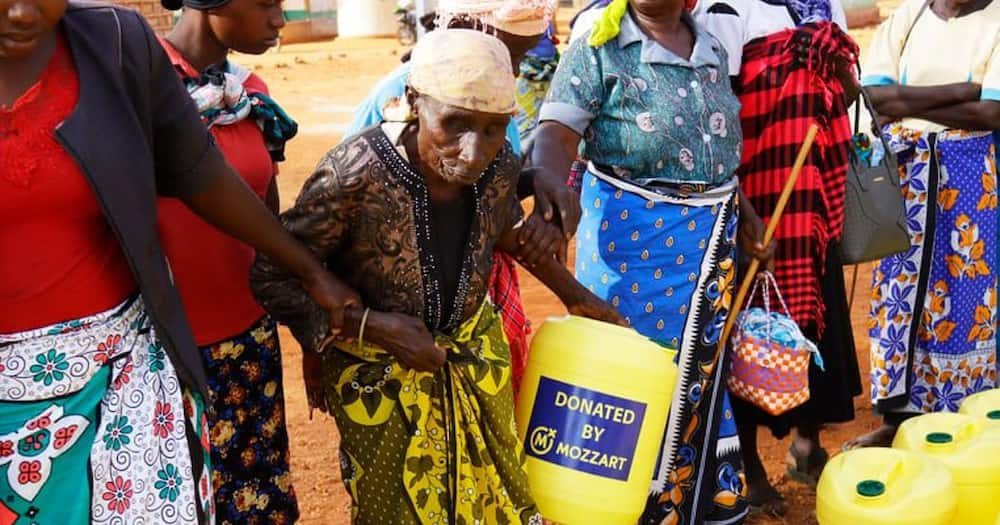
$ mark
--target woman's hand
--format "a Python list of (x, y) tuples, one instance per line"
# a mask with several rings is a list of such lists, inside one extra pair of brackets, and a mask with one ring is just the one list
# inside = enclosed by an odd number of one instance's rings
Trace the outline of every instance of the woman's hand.
[(738, 239), (741, 251), (745, 254), (759, 260), (768, 271), (774, 271), (774, 259), (776, 244), (773, 239), (765, 248), (764, 241), (766, 227), (763, 221), (748, 200), (741, 195), (741, 202), (739, 222)]
[(446, 363), (446, 351), (436, 345), (434, 338), (422, 320), (412, 316), (402, 314), (378, 312), (369, 313), (368, 323), (365, 329), (365, 337), (392, 354), (406, 367), (423, 372), (435, 372)]
[(538, 265), (546, 258), (553, 258), (565, 265), (568, 243), (559, 225), (547, 222), (541, 217), (536, 214), (531, 214), (526, 220), (521, 228), (515, 230), (517, 239), (517, 245), (514, 253), (519, 263), (529, 268)]
[(539, 215), (548, 223), (560, 226), (566, 240), (570, 240), (575, 233), (582, 215), (582, 211), (579, 200), (579, 195), (567, 185), (568, 171), (560, 177), (539, 166), (535, 166), (522, 172), (522, 177), (530, 177), (533, 185), (534, 199), (534, 208), (533, 215)]
[(570, 314), (627, 327), (628, 323), (624, 320), (614, 307), (606, 302), (601, 300), (592, 294), (581, 297), (579, 301), (572, 304), (567, 304), (567, 309)]
[(307, 351), (303, 351), (302, 362), (302, 370), (306, 393), (307, 401), (310, 410), (317, 409), (324, 413), (329, 413), (322, 376), (322, 358), (319, 354)]
[(361, 304), (360, 295), (331, 274), (318, 264), (302, 278), (303, 287), (315, 303), (329, 314), (330, 322), (330, 331), (332, 335), (339, 335), (344, 325), (345, 310), (351, 307), (356, 307)]

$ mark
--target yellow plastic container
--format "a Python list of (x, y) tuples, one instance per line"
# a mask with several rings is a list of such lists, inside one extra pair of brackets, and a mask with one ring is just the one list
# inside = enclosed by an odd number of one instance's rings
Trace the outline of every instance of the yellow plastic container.
[(634, 525), (639, 519), (647, 496), (661, 443), (676, 379), (675, 351), (661, 347), (630, 329), (577, 317), (549, 318), (534, 337), (517, 407), (517, 423), (527, 456), (527, 467), (533, 495), (544, 517), (564, 525)]
[(951, 525), (957, 508), (956, 486), (950, 473), (944, 465), (918, 453), (886, 448), (866, 448), (838, 454), (827, 463), (817, 486), (817, 519), (820, 525)]
[(987, 426), (985, 420), (960, 414), (946, 413), (935, 413), (922, 415), (908, 420), (900, 426), (893, 444), (894, 448), (920, 453), (945, 465), (951, 472), (958, 490), (958, 509), (953, 523), (957, 525), (994, 525), (1000, 510), (1000, 432)]
[(987, 419), (991, 425), (1000, 426), (1000, 388), (978, 393), (965, 399), (960, 408), (960, 413), (976, 417), (982, 417)]

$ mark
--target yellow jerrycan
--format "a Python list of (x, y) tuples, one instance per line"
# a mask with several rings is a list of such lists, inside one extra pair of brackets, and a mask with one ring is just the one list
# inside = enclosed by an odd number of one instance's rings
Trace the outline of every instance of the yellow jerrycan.
[(957, 506), (956, 486), (950, 473), (944, 465), (918, 453), (886, 448), (866, 448), (841, 453), (830, 459), (821, 475), (817, 489), (817, 520), (820, 525), (952, 525)]
[(984, 420), (960, 414), (948, 413), (931, 413), (908, 419), (899, 427), (892, 448), (916, 452), (938, 461), (950, 470), (958, 490), (958, 508), (953, 524), (958, 525), (994, 525), (1000, 510), (1000, 430), (990, 428)]
[(662, 347), (630, 329), (579, 317), (549, 318), (534, 336), (517, 406), (517, 423), (527, 457), (527, 467), (532, 493), (542, 515), (547, 519), (563, 525), (633, 525), (638, 521), (645, 503), (662, 440), (676, 379), (675, 351)]
[(998, 388), (978, 393), (969, 397), (964, 400), (960, 408), (960, 413), (971, 416), (986, 418), (993, 426), (1000, 426), (1000, 388)]

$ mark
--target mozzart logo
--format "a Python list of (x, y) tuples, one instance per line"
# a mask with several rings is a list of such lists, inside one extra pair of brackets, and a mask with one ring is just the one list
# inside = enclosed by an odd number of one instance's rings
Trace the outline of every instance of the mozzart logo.
[(528, 429), (525, 447), (530, 456), (579, 471), (623, 481), (628, 479), (646, 405), (641, 403), (609, 395), (543, 377), (540, 381)]
[(544, 456), (550, 452), (556, 443), (557, 430), (542, 426), (534, 428), (529, 439), (530, 448), (533, 453), (540, 456)]

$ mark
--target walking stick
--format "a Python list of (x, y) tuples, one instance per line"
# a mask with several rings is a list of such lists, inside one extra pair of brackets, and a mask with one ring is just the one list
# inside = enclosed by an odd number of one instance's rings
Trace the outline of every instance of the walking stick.
[[(802, 168), (815, 139), (818, 129), (817, 124), (812, 124), (808, 130), (805, 138), (776, 206), (765, 232), (763, 243), (765, 247), (771, 243), (778, 224), (799, 177)], [(760, 259), (753, 258), (745, 275), (735, 298), (718, 344), (718, 348), (720, 352), (724, 349), (753, 280), (755, 279), (760, 265)]]

